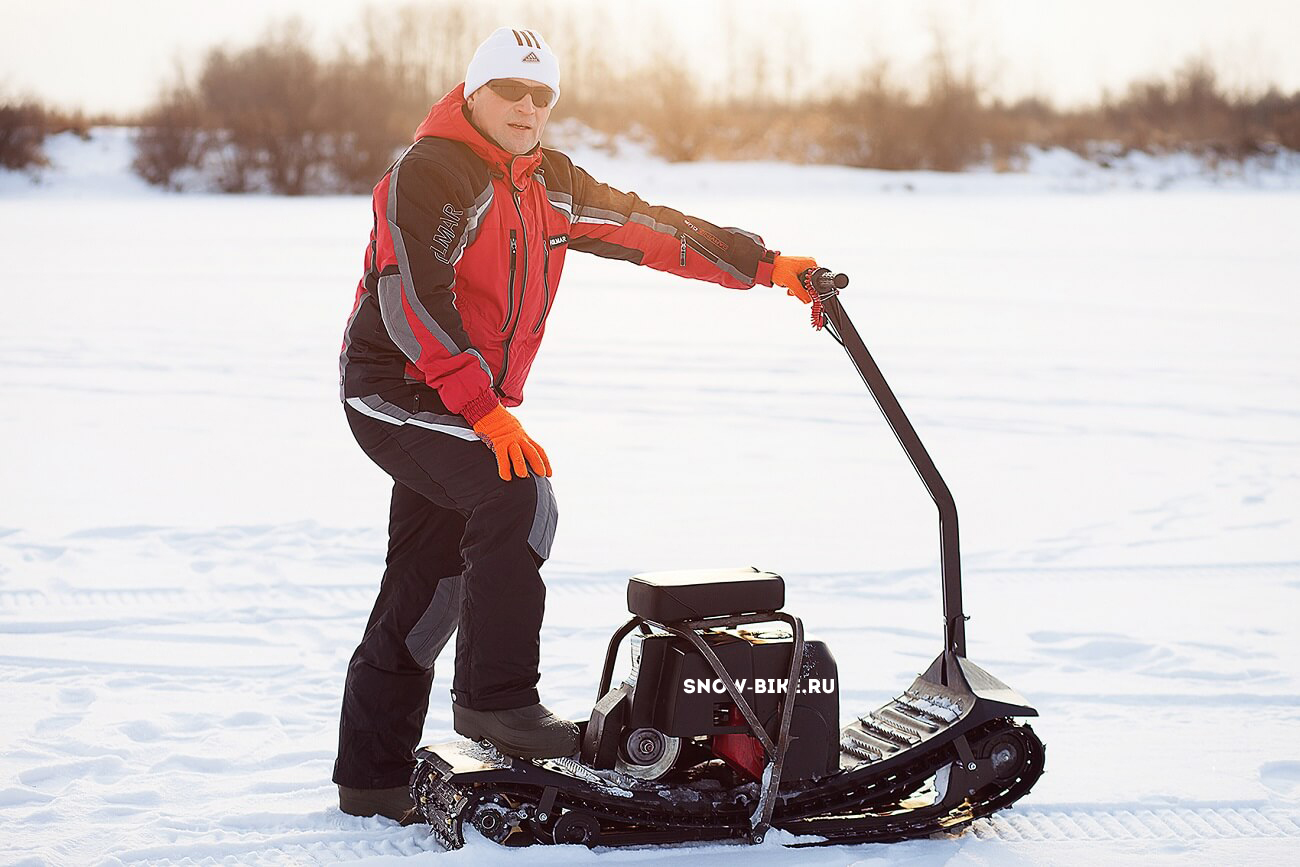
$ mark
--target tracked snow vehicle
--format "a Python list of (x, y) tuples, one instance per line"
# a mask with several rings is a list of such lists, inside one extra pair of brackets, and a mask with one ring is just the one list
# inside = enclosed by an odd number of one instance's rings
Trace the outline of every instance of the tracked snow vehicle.
[[(1031, 789), (1043, 770), (1044, 748), (1029, 726), (1014, 719), (1038, 715), (1016, 692), (966, 659), (956, 512), (951, 493), (837, 298), (848, 277), (821, 269), (803, 276), (813, 296), (813, 327), (826, 330), (845, 348), (939, 509), (945, 645), (930, 667), (891, 701), (840, 728), (837, 665), (824, 643), (805, 640), (801, 620), (783, 611), (785, 585), (780, 575), (748, 569), (655, 573), (632, 577), (627, 591), (631, 619), (611, 637), (592, 716), (582, 724), (582, 751), (578, 758), (523, 760), (503, 755), (485, 742), (457, 741), (419, 749), (411, 792), (438, 841), (449, 850), (463, 846), (466, 822), (494, 841), (509, 846), (559, 842), (614, 846), (733, 839), (757, 843), (773, 826), (806, 838), (793, 846), (904, 840), (956, 828), (1013, 803)], [(633, 669), (618, 686), (611, 683), (618, 651), (630, 635)]]

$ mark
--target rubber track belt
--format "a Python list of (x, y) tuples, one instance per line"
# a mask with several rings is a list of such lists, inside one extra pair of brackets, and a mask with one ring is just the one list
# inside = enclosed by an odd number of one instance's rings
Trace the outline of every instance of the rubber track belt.
[[(920, 756), (881, 779), (874, 775), (870, 765), (840, 773), (803, 792), (788, 793), (779, 797), (772, 827), (824, 839), (786, 844), (795, 847), (864, 842), (890, 842), (952, 831), (1012, 804), (1029, 791), (1043, 771), (1044, 748), (1029, 726), (999, 718), (966, 733), (974, 750), (998, 735), (1013, 733), (1026, 752), (1022, 770), (1013, 780), (984, 784), (974, 800), (965, 799), (945, 809), (935, 804), (907, 809), (902, 803), (920, 791), (938, 770), (956, 760), (951, 742)], [(748, 837), (754, 800), (734, 790), (724, 794), (739, 799), (732, 803), (704, 799), (689, 806), (665, 805), (665, 809), (648, 809), (613, 796), (604, 797), (588, 788), (556, 791), (552, 817), (564, 810), (580, 811), (600, 821), (600, 846), (638, 845)], [(477, 804), (500, 797), (508, 802), (537, 804), (542, 795), (542, 786), (501, 783), (476, 783), (464, 790), (444, 780), (428, 762), (421, 762), (416, 772), (415, 789), (436, 840), (447, 850), (464, 846), (463, 822)], [(543, 836), (524, 832), (520, 842), (550, 842)]]

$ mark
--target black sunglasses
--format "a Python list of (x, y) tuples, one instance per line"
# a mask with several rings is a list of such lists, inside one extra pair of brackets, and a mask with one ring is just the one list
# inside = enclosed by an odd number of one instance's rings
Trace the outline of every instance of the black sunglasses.
[(555, 96), (554, 91), (544, 85), (532, 86), (505, 79), (495, 79), (487, 82), (488, 87), (504, 99), (510, 102), (517, 102), (526, 95), (531, 95), (534, 105), (539, 108), (544, 108), (550, 105)]

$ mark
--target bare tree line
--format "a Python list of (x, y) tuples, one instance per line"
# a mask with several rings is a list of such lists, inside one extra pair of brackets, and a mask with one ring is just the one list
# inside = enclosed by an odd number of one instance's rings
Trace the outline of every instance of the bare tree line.
[[(799, 92), (800, 59), (796, 51), (772, 55), (741, 39), (722, 42), (718, 49), (727, 72), (723, 86), (706, 88), (666, 31), (647, 35), (656, 50), (646, 56), (617, 54), (609, 34), (622, 25), (619, 10), (540, 4), (528, 13), (564, 60), (564, 91), (551, 123), (571, 117), (602, 133), (638, 136), (669, 160), (761, 158), (893, 169), (961, 170), (977, 164), (1009, 168), (1027, 146), (1062, 146), (1092, 157), (1099, 150), (1192, 151), (1214, 159), (1236, 159), (1281, 148), (1300, 151), (1300, 94), (1230, 95), (1208, 62), (1194, 59), (1164, 78), (1135, 82), (1121, 95), (1104, 97), (1090, 107), (1062, 111), (1041, 98), (1008, 103), (992, 97), (972, 65), (959, 63), (938, 31), (923, 85), (907, 84), (887, 60), (879, 60), (851, 77)], [(250, 47), (210, 49), (190, 76), (178, 71), (143, 115), (124, 120), (139, 127), (134, 169), (152, 184), (180, 189), (189, 173), (200, 172), (227, 192), (269, 189), (284, 194), (367, 191), (435, 100), (461, 80), (466, 61), (492, 25), (491, 12), (467, 0), (440, 0), (366, 13), (346, 43), (327, 56), (311, 46), (310, 34), (300, 22), (281, 23)], [(13, 168), (41, 164), (40, 142), (47, 132), (87, 126), (89, 118), (56, 115), (34, 102), (0, 102), (0, 167)]]

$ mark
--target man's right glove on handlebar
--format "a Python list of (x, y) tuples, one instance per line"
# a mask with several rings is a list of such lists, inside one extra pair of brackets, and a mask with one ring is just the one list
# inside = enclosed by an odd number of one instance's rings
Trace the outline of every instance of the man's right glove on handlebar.
[(777, 255), (773, 261), (772, 281), (774, 285), (779, 285), (788, 289), (787, 294), (797, 298), (805, 304), (811, 303), (812, 299), (809, 293), (800, 280), (800, 275), (807, 271), (818, 268), (816, 260), (808, 257), (801, 257)]
[(529, 437), (518, 420), (503, 406), (498, 405), (475, 423), (473, 428), (490, 446), (495, 454), (500, 478), (506, 482), (512, 479), (511, 468), (519, 478), (527, 477), (529, 467), (536, 475), (549, 477), (552, 473), (548, 458), (539, 444)]

